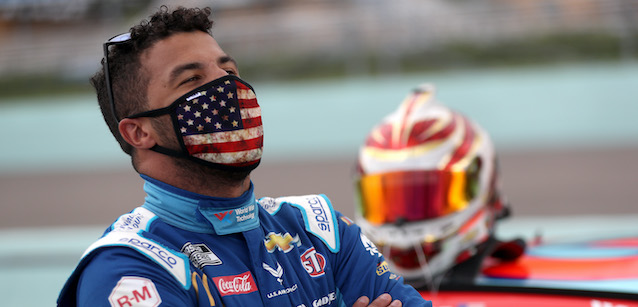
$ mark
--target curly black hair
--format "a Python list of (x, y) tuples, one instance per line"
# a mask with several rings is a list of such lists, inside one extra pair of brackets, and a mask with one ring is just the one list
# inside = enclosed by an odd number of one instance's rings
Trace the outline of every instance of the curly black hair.
[(140, 58), (141, 54), (155, 43), (177, 33), (200, 31), (205, 32), (212, 36), (211, 29), (213, 24), (210, 8), (189, 8), (179, 7), (171, 12), (167, 6), (163, 6), (146, 20), (130, 29), (131, 39), (125, 43), (114, 45), (110, 47), (108, 55), (109, 59), (109, 71), (113, 93), (113, 97), (118, 118), (117, 121), (112, 113), (109, 103), (104, 70), (105, 59), (103, 57), (101, 68), (89, 79), (95, 89), (102, 114), (111, 132), (118, 142), (123, 151), (129, 155), (133, 154), (133, 147), (124, 140), (119, 132), (118, 121), (126, 116), (143, 111), (148, 104), (146, 95), (139, 93), (145, 93), (150, 78), (142, 72)]

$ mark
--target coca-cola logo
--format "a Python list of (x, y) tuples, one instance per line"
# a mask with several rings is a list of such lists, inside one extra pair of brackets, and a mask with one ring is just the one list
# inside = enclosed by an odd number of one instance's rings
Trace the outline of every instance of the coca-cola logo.
[(241, 274), (232, 276), (225, 276), (217, 277), (213, 278), (221, 295), (223, 296), (230, 295), (245, 294), (257, 291), (257, 288), (253, 278), (250, 272), (246, 272)]

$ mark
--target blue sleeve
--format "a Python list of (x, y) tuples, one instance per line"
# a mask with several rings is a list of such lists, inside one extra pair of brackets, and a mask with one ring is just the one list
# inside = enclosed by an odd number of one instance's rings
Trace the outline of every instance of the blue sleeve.
[(342, 293), (345, 303), (350, 306), (361, 296), (365, 295), (372, 300), (384, 293), (389, 293), (393, 299), (401, 300), (404, 306), (432, 306), (432, 302), (426, 300), (411, 286), (404, 283), (403, 278), (391, 272), (384, 258), (371, 241), (361, 234), (360, 228), (349, 219), (337, 212), (341, 242), (341, 249), (337, 255), (336, 282)]
[(161, 301), (162, 306), (196, 306), (195, 299), (190, 297), (188, 291), (183, 288), (167, 271), (138, 252), (126, 247), (113, 247), (97, 251), (95, 255), (85, 267), (80, 277), (77, 289), (77, 306), (115, 306), (119, 307), (154, 306)]

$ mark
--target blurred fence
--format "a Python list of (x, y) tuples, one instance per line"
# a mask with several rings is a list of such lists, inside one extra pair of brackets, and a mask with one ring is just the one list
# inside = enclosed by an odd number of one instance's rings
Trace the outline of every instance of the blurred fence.
[(15, 74), (51, 73), (69, 77), (84, 77), (95, 70), (101, 57), (101, 43), (110, 36), (124, 31), (162, 4), (212, 6), (216, 23), (214, 34), (222, 46), (243, 61), (254, 62), (300, 54), (345, 58), (355, 70), (365, 66), (363, 53), (377, 54), (382, 65), (389, 65), (403, 54), (435, 47), (445, 43), (463, 41), (482, 44), (554, 33), (605, 33), (619, 38), (619, 57), (627, 57), (636, 53), (637, 44), (635, 38), (638, 31), (638, 0), (488, 0), (484, 1), (458, 0), (395, 0), (391, 1), (371, 0), (352, 0), (346, 1), (324, 0), (162, 1), (31, 0), (27, 1), (0, 0), (0, 75)]

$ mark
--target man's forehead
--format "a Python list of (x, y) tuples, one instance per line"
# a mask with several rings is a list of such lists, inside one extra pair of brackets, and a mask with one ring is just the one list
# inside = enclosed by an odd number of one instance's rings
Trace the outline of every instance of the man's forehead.
[(223, 52), (217, 41), (209, 33), (200, 31), (192, 31), (190, 32), (177, 32), (156, 41), (147, 50), (147, 52), (156, 52), (167, 48), (176, 49), (200, 49), (204, 48), (209, 49), (217, 49), (221, 52)]
[(209, 33), (198, 31), (193, 32), (182, 32), (174, 34), (155, 43), (142, 54), (142, 63), (144, 67), (154, 73), (169, 72), (179, 66), (195, 62), (206, 63), (212, 61), (219, 64), (230, 63), (236, 65), (235, 60), (223, 51), (214, 38)]

